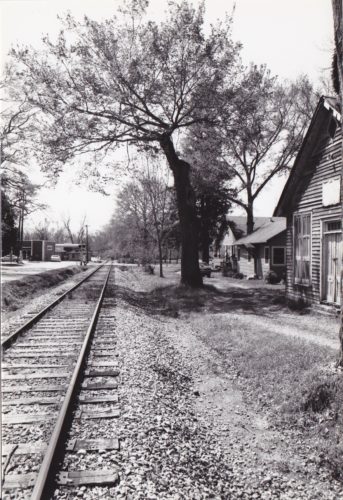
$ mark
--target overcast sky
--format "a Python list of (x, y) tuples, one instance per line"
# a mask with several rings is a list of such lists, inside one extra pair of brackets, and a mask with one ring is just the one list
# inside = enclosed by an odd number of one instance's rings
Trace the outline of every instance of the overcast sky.
[[(307, 74), (314, 83), (319, 85), (320, 78), (323, 73), (329, 74), (333, 42), (331, 0), (235, 0), (205, 0), (207, 21), (212, 22), (224, 16), (225, 11), (231, 12), (235, 2), (236, 6), (234, 16), (233, 37), (243, 44), (242, 58), (244, 62), (266, 63), (273, 74), (279, 75), (280, 79), (294, 79), (301, 74)], [(12, 44), (31, 44), (39, 48), (42, 34), (49, 33), (52, 38), (57, 34), (59, 27), (57, 16), (69, 10), (76, 17), (81, 17), (85, 14), (92, 18), (103, 19), (114, 14), (119, 4), (116, 0), (0, 0), (1, 28), (1, 55), (3, 63)], [(98, 229), (109, 220), (113, 210), (115, 194), (108, 197), (86, 191), (85, 188), (76, 187), (71, 172), (61, 178), (55, 189), (43, 190), (40, 198), (52, 207), (44, 216), (57, 221), (62, 213), (71, 213), (75, 227), (85, 213), (92, 232)], [(284, 183), (278, 179), (264, 191), (256, 202), (256, 215), (271, 215), (276, 204)], [(156, 19), (162, 17), (167, 0), (150, 0), (150, 15)], [(42, 216), (36, 215), (29, 222), (31, 226)], [(115, 192), (115, 188), (110, 188), (110, 192)]]

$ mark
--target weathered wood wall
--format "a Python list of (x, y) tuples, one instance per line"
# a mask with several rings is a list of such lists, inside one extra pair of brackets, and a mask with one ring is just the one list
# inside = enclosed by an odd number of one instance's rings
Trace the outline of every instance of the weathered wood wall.
[[(287, 214), (287, 284), (286, 288), (288, 298), (297, 300), (301, 298), (310, 303), (319, 303), (321, 300), (321, 263), (322, 241), (322, 223), (325, 219), (332, 218), (341, 219), (341, 208), (339, 204), (328, 207), (324, 207), (322, 203), (322, 186), (325, 181), (340, 177), (341, 163), (341, 130), (338, 128), (333, 139), (326, 137), (319, 148), (316, 152), (315, 156), (311, 158), (312, 165), (306, 166), (306, 174), (300, 179), (301, 187), (292, 202), (293, 210)], [(311, 213), (312, 221), (311, 250), (311, 282), (309, 286), (297, 285), (294, 282), (293, 216), (296, 213)]]

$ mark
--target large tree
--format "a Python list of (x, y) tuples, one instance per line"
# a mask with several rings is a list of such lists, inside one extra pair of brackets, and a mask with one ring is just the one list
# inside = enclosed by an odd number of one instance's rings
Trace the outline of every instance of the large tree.
[[(340, 98), (340, 103), (341, 117), (343, 113), (343, 13), (342, 0), (332, 0), (334, 28), (335, 51), (333, 65), (333, 82), (336, 90)], [(342, 256), (341, 271), (341, 323), (339, 332), (340, 350), (338, 364), (343, 367), (343, 258)], [(342, 222), (343, 220), (343, 133), (342, 118), (341, 120), (341, 135), (342, 139), (341, 152), (342, 150), (341, 159), (341, 189), (342, 211)]]
[(197, 124), (189, 129), (182, 146), (183, 153), (188, 162), (192, 164), (191, 180), (194, 187), (196, 199), (196, 206), (198, 219), (199, 241), (199, 249), (201, 252), (203, 262), (209, 263), (210, 251), (210, 245), (214, 242), (218, 242), (221, 238), (226, 226), (226, 215), (231, 207), (231, 203), (230, 199), (234, 197), (235, 191), (230, 187), (233, 175), (232, 171), (228, 167), (226, 162), (222, 159), (220, 154), (221, 144), (216, 128), (206, 126), (205, 124)]
[(289, 169), (300, 147), (315, 105), (315, 94), (309, 81), (303, 77), (293, 83), (281, 85), (276, 78), (272, 76), (266, 67), (252, 65), (245, 71), (240, 90), (232, 99), (227, 99), (227, 104), (221, 107), (220, 126), (213, 129), (211, 133), (206, 132), (205, 140), (217, 161), (219, 156), (234, 180), (230, 185), (237, 189), (228, 195), (231, 202), (243, 208), (247, 216), (247, 233), (251, 233), (254, 228), (254, 204), (256, 199), (271, 180)]
[(57, 172), (59, 167), (79, 154), (91, 151), (106, 152), (124, 144), (147, 148), (155, 144), (165, 156), (174, 177), (182, 239), (182, 259), (181, 282), (193, 286), (203, 285), (198, 263), (198, 248), (194, 191), (190, 182), (190, 165), (180, 157), (174, 146), (173, 137), (197, 122), (213, 123), (216, 119), (218, 107), (223, 90), (234, 85), (238, 71), (236, 62), (240, 46), (232, 42), (229, 20), (204, 30), (204, 6), (194, 9), (186, 0), (179, 3), (170, 2), (166, 20), (158, 24), (144, 19), (140, 3), (133, 0), (133, 6), (123, 18), (113, 18), (100, 23), (87, 18), (78, 23), (68, 15), (56, 44), (45, 38), (45, 48), (41, 53), (31, 48), (11, 51), (18, 64), (18, 82), (32, 106), (41, 111), (39, 123), (42, 131), (41, 139), (45, 149), (39, 154), (47, 168)]

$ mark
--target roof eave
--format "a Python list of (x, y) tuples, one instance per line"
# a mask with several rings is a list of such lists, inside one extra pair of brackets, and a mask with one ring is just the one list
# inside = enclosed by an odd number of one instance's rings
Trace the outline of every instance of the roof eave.
[(305, 151), (308, 142), (310, 138), (317, 121), (318, 115), (322, 107), (332, 112), (333, 116), (341, 123), (341, 115), (327, 100), (323, 95), (319, 101), (317, 106), (315, 110), (311, 121), (293, 165), (286, 183), (281, 194), (277, 205), (274, 211), (273, 216), (285, 216), (286, 213), (284, 209), (286, 203), (287, 205), (288, 191), (289, 187), (292, 182), (296, 172), (298, 164), (302, 159), (303, 155), (310, 154), (310, 151)]

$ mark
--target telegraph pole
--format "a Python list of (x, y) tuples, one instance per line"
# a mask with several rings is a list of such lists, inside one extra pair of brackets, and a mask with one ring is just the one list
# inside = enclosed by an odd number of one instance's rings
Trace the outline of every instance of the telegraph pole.
[(88, 226), (87, 224), (85, 225), (86, 229), (86, 263), (88, 263), (88, 251), (89, 253), (88, 246)]

